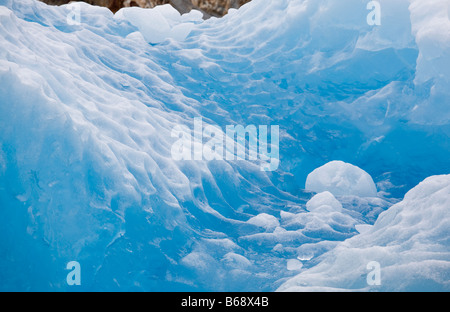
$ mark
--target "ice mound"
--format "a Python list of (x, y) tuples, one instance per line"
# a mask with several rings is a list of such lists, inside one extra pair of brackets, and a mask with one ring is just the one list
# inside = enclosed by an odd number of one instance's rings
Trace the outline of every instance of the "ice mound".
[(281, 211), (282, 228), (291, 230), (296, 229), (302, 233), (305, 237), (316, 238), (320, 237), (323, 240), (339, 240), (354, 235), (354, 226), (359, 222), (347, 211), (342, 211), (342, 205), (333, 197), (328, 197), (326, 193), (322, 194), (311, 199), (306, 205), (309, 212), (294, 213)]
[[(311, 255), (307, 260), (311, 259), (318, 256), (333, 247), (333, 242), (339, 241), (353, 236), (357, 233), (356, 226), (366, 221), (365, 217), (359, 212), (344, 208), (342, 204), (329, 192), (323, 192), (312, 197), (306, 204), (304, 209), (300, 207), (292, 207), (289, 211), (281, 210), (279, 218), (264, 213), (256, 216), (247, 221), (248, 224), (252, 224), (265, 229), (265, 233), (248, 234), (240, 237), (239, 240), (242, 245), (257, 246), (261, 251), (265, 250), (269, 250), (303, 259), (303, 249), (299, 246), (314, 245), (319, 248), (310, 248), (307, 252)], [(379, 203), (379, 207), (385, 207), (386, 203)], [(290, 265), (287, 270), (292, 271), (297, 269), (289, 269)]]
[(326, 191), (321, 193), (317, 194), (310, 200), (306, 203), (306, 208), (310, 211), (314, 211), (320, 209), (324, 206), (336, 211), (341, 211), (342, 209), (342, 205), (330, 192)]
[(362, 197), (373, 197), (377, 196), (377, 190), (374, 181), (368, 173), (361, 169), (353, 165), (339, 161), (332, 161), (315, 170), (308, 175), (306, 183), (306, 189), (315, 192), (323, 192), (328, 191), (335, 195), (352, 195)]
[(287, 262), (287, 269), (290, 271), (298, 271), (302, 269), (303, 265), (299, 260), (295, 259), (289, 259)]
[(258, 226), (259, 227), (265, 228), (267, 230), (273, 230), (280, 225), (278, 219), (274, 216), (263, 213), (251, 218), (247, 222), (247, 223)]
[(115, 18), (119, 21), (127, 21), (138, 28), (140, 32), (147, 41), (154, 44), (160, 43), (166, 40), (171, 39), (180, 41), (185, 39), (193, 29), (195, 25), (201, 23), (203, 14), (199, 11), (193, 10), (190, 12), (182, 15), (169, 4), (157, 6), (150, 10), (137, 7), (123, 8), (118, 11), (115, 15)]
[[(393, 206), (380, 215), (373, 227), (339, 244), (331, 251), (323, 255), (319, 264), (313, 268), (305, 271), (283, 284), (278, 291), (337, 290), (347, 289), (351, 290), (396, 291), (418, 291), (424, 288), (435, 291), (450, 291), (450, 175), (429, 177), (405, 195), (403, 201)], [(367, 282), (367, 277), (372, 269), (369, 265), (372, 261), (380, 264), (381, 279), (377, 285), (372, 285)]]

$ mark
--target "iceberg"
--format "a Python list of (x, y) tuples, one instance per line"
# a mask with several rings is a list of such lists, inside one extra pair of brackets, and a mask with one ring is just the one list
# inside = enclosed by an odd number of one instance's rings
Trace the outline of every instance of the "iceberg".
[[(368, 25), (367, 1), (254, 0), (223, 17), (203, 21), (196, 11), (183, 15), (166, 6), (149, 9), (129, 8), (116, 12), (82, 3), (52, 7), (35, 0), (0, 0), (0, 215), (3, 222), (0, 232), (0, 291), (218, 291), (365, 290), (448, 290), (450, 266), (448, 221), (450, 129), (448, 90), (449, 76), (448, 1), (381, 0), (381, 25)], [(244, 136), (226, 153), (239, 157), (174, 159), (172, 153), (175, 142), (182, 143), (187, 128), (195, 151), (207, 146), (215, 153), (214, 129), (228, 129), (243, 129)], [(366, 277), (375, 261), (381, 267), (381, 285), (368, 285)], [(260, 170), (269, 155), (278, 155), (273, 170)], [(271, 136), (267, 128), (279, 129), (279, 136)], [(74, 278), (73, 268), (80, 271), (81, 279)], [(202, 119), (201, 128), (194, 121)]]

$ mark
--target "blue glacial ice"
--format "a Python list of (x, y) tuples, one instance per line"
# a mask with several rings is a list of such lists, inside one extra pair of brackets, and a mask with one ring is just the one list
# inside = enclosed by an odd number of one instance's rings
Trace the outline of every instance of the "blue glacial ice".
[[(367, 24), (367, 2), (360, 0), (255, 0), (219, 19), (202, 20), (196, 11), (182, 16), (168, 6), (151, 9), (126, 8), (113, 15), (108, 9), (78, 3), (79, 20), (68, 20), (74, 13), (73, 5), (53, 7), (34, 0), (0, 0), (0, 253), (0, 290), (215, 291), (406, 290), (450, 290), (450, 109), (450, 6), (448, 0), (381, 0), (381, 25)], [(229, 125), (279, 125), (279, 165), (275, 171), (262, 171), (259, 160), (175, 160), (170, 152), (175, 140), (172, 130), (181, 126), (194, 132), (197, 118), (202, 118), (203, 125), (225, 129)], [(72, 261), (81, 263), (81, 286), (68, 286), (66, 264)], [(367, 281), (368, 263), (380, 263), (381, 285), (372, 285)]]

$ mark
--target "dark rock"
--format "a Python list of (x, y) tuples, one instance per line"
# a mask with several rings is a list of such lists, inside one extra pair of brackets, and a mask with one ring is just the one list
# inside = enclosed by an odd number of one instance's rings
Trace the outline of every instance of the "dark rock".
[[(230, 8), (237, 8), (252, 0), (82, 0), (85, 2), (94, 5), (108, 7), (113, 13), (117, 12), (120, 8), (125, 7), (137, 6), (145, 8), (151, 8), (157, 5), (170, 4), (182, 14), (186, 13), (194, 9), (196, 9), (203, 12), (205, 18), (208, 18), (212, 16), (220, 17), (226, 14)], [(51, 5), (60, 5), (69, 3), (72, 0), (40, 0)]]

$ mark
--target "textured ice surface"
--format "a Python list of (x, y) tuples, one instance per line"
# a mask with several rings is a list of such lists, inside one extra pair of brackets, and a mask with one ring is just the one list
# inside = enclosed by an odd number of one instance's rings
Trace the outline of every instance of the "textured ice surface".
[[(297, 278), (286, 283), (286, 279), (300, 273), (311, 287), (342, 289), (365, 289), (362, 267), (369, 261), (379, 261), (386, 278), (381, 289), (443, 289), (448, 287), (448, 216), (448, 178), (431, 178), (394, 207), (410, 189), (429, 176), (450, 173), (448, 157), (450, 151), (448, 103), (449, 53), (447, 36), (448, 16), (441, 15), (448, 1), (380, 1), (383, 9), (382, 25), (376, 27), (367, 25), (366, 1), (254, 0), (223, 18), (200, 21), (195, 14), (182, 17), (165, 7), (152, 11), (130, 8), (115, 16), (107, 9), (80, 4), (80, 24), (67, 22), (70, 6), (52, 7), (33, 0), (0, 0), (0, 215), (3, 222), (0, 231), (0, 290), (75, 290), (66, 284), (66, 263), (78, 260), (82, 271), (82, 284), (76, 290), (219, 290), (248, 291), (297, 289)], [(195, 117), (202, 117), (204, 126), (251, 125), (278, 125), (280, 129), (280, 166), (276, 172), (261, 172), (259, 164), (253, 161), (176, 161), (171, 157), (172, 129), (181, 125), (193, 130)], [(378, 197), (332, 194), (313, 194), (304, 190), (308, 173), (336, 159), (361, 168), (376, 182)], [(149, 23), (145, 16), (158, 16), (160, 24)], [(411, 276), (402, 274), (417, 267), (420, 272)], [(330, 281), (329, 272), (340, 273)]]

